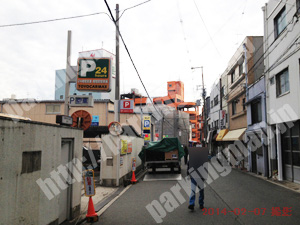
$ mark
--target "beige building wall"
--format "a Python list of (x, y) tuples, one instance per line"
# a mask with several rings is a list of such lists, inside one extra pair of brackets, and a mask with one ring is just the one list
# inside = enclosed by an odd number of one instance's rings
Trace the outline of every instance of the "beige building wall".
[[(48, 123), (56, 124), (56, 115), (64, 115), (64, 102), (60, 101), (42, 101), (38, 102), (34, 101), (29, 101), (25, 100), (20, 102), (13, 101), (1, 103), (1, 112), (20, 116), (29, 118), (33, 121), (43, 122)], [(114, 104), (110, 102), (95, 102), (93, 107), (71, 107), (69, 113), (71, 115), (75, 112), (79, 110), (83, 110), (89, 112), (93, 116), (99, 116), (99, 126), (106, 126), (114, 121)], [(125, 114), (120, 114), (120, 124), (132, 125), (139, 134), (141, 133), (141, 118), (139, 114)], [(47, 107), (55, 107), (60, 108), (55, 113), (47, 111)]]
[[(229, 115), (229, 129), (232, 130), (243, 128), (247, 128), (247, 117), (246, 106), (244, 105), (246, 101), (246, 83), (245, 74), (246, 70), (245, 65), (245, 61), (243, 44), (245, 44), (247, 50), (246, 54), (247, 58), (247, 82), (248, 86), (254, 82), (256, 77), (260, 77), (263, 65), (260, 65), (257, 61), (257, 57), (262, 54), (262, 50), (258, 47), (262, 41), (262, 37), (256, 36), (247, 36), (237, 50), (229, 62), (227, 70), (225, 72), (228, 77), (228, 91), (227, 100)], [(234, 101), (236, 104), (236, 112), (233, 116), (233, 105)], [(258, 64), (254, 67), (254, 66), (255, 64)]]

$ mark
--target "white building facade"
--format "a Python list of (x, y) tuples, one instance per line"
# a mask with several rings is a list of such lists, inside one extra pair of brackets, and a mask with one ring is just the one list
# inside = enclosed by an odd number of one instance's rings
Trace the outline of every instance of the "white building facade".
[(300, 97), (300, 80), (299, 76), (300, 42), (299, 8), (300, 4), (300, 0), (287, 0), (286, 2), (270, 1), (263, 7), (264, 17), (264, 56), (266, 83), (266, 89), (267, 119), (268, 127), (269, 147), (268, 151), (270, 160), (269, 170), (280, 180), (287, 180), (300, 183), (300, 148), (299, 143)]
[(209, 121), (208, 126), (209, 124), (208, 140), (208, 144), (210, 151), (211, 154), (215, 155), (217, 152), (217, 146), (215, 141), (216, 137), (220, 130), (220, 109), (221, 111), (220, 104), (220, 80), (218, 79), (213, 85), (211, 90), (210, 97), (210, 106)]

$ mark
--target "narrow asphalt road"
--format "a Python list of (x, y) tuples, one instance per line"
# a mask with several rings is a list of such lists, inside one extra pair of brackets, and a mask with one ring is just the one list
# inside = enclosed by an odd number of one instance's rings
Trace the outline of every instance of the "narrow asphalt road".
[[(300, 218), (300, 194), (284, 188), (237, 170), (232, 170), (229, 175), (224, 177), (220, 176), (209, 185), (205, 187), (205, 210), (200, 210), (197, 204), (193, 212), (187, 209), (190, 190), (190, 184), (188, 183), (181, 185), (176, 181), (157, 181), (147, 182), (141, 181), (134, 185), (112, 204), (99, 218), (99, 222), (93, 224), (106, 225), (128, 224), (132, 225), (163, 224), (177, 225), (190, 224), (249, 224), (299, 224)], [(181, 173), (185, 178), (186, 170), (184, 165)], [(150, 211), (146, 209), (147, 204)]]

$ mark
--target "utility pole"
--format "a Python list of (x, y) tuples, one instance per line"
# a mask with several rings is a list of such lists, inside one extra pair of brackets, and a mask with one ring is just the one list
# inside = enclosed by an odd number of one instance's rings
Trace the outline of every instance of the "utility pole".
[(67, 46), (67, 53), (66, 70), (65, 88), (65, 94), (64, 111), (64, 115), (69, 116), (69, 99), (70, 81), (70, 72), (71, 64), (70, 66), (71, 45), (71, 37), (72, 33), (69, 29), (68, 33)]
[[(202, 90), (203, 106), (203, 120), (204, 118), (203, 125), (203, 129), (202, 133), (204, 134), (205, 141), (206, 142), (207, 135), (206, 132), (206, 103), (205, 99), (206, 95), (204, 84), (203, 68), (203, 66), (199, 67), (191, 67), (192, 70), (195, 69), (201, 68), (202, 70)], [(203, 148), (204, 147), (206, 146), (205, 142)]]
[(116, 74), (115, 93), (115, 108), (115, 118), (114, 116), (115, 121), (120, 122), (119, 106), (120, 94), (120, 89), (119, 91), (120, 85), (120, 76), (119, 57), (119, 4), (116, 4)]
[[(115, 116), (114, 118), (116, 122), (120, 122), (120, 116), (119, 111), (120, 113), (119, 107), (120, 93), (119, 89), (120, 85), (120, 77), (119, 58), (119, 4), (116, 4), (116, 74), (115, 93), (115, 102), (114, 104)], [(120, 158), (121, 144), (121, 140), (119, 137), (118, 144), (118, 149), (116, 171), (116, 186), (119, 186), (120, 166)]]

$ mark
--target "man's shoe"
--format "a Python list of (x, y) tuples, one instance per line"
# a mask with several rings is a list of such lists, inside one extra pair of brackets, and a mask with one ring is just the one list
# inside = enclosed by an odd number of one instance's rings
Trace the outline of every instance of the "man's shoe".
[(200, 209), (203, 209), (204, 207), (204, 205), (200, 205)]
[(189, 209), (193, 211), (194, 209), (194, 205), (189, 205), (188, 208)]

